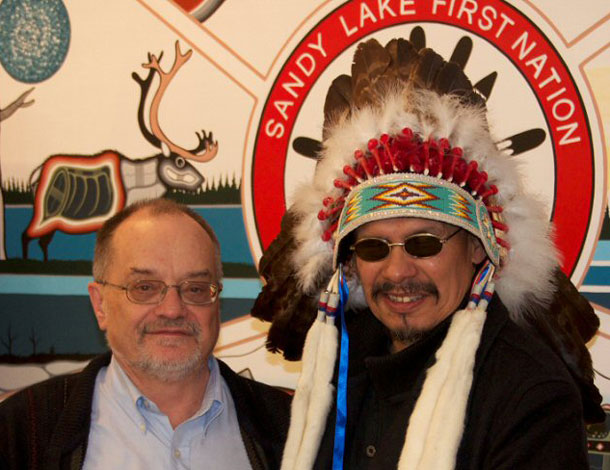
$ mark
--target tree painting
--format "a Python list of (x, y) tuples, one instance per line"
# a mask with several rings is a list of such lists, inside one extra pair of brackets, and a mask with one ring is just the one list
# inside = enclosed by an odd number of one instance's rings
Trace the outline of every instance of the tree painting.
[[(0, 108), (0, 132), (2, 123), (16, 112), (18, 109), (27, 107), (33, 104), (35, 100), (27, 100), (28, 95), (35, 89), (31, 88), (24, 92), (10, 104), (4, 108)], [(2, 167), (1, 154), (0, 157), (0, 260), (6, 260), (5, 235), (4, 199), (3, 197), (3, 193), (1, 185), (2, 181)]]

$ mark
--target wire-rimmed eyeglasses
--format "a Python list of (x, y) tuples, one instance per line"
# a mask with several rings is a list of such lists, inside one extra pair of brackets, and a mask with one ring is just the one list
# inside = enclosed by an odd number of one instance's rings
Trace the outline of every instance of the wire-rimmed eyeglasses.
[(215, 302), (222, 288), (215, 283), (202, 281), (184, 281), (175, 285), (168, 285), (162, 281), (158, 280), (139, 280), (133, 281), (125, 285), (114, 284), (104, 280), (95, 280), (99, 284), (124, 290), (126, 294), (127, 299), (136, 304), (158, 304), (162, 302), (169, 288), (176, 288), (182, 301), (186, 304), (193, 305), (207, 305)]

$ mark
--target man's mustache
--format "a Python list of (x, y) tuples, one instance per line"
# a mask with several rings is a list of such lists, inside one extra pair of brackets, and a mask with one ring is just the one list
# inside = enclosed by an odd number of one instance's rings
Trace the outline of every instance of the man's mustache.
[(185, 330), (194, 336), (198, 335), (201, 331), (201, 327), (197, 324), (186, 320), (182, 318), (178, 318), (174, 319), (170, 318), (162, 318), (152, 321), (144, 325), (140, 329), (140, 334), (143, 335), (148, 334), (155, 331), (162, 330), (166, 328), (177, 328)]
[(423, 293), (438, 297), (439, 293), (437, 287), (432, 282), (409, 281), (405, 281), (397, 284), (387, 281), (375, 284), (372, 290), (372, 296), (375, 297), (381, 294), (390, 292), (397, 293), (399, 292), (406, 296), (410, 296), (419, 295)]

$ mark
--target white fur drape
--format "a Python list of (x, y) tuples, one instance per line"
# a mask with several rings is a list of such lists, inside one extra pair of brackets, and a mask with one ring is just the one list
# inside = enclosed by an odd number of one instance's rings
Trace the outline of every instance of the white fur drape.
[(436, 354), (436, 362), (427, 372), (421, 393), (417, 401), (409, 422), (405, 442), (398, 465), (398, 470), (454, 470), (456, 456), (463, 432), (466, 409), (472, 383), (474, 362), (486, 316), (485, 310), (475, 309), (473, 310), (462, 310), (455, 313), (446, 337)]
[(331, 382), (337, 353), (338, 341), (338, 331), (331, 316), (317, 319), (309, 330), (305, 344), (303, 356), (303, 369), (297, 385), (291, 411), (291, 421), (282, 461), (281, 470), (310, 470), (314, 463), (322, 436), (324, 432), (328, 415), (334, 399), (334, 387)]

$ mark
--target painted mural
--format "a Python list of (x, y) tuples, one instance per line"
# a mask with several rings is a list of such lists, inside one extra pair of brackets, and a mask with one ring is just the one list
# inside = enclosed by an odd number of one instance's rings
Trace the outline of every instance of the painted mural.
[[(318, 0), (312, 1), (226, 0), (0, 0), (0, 395), (53, 375), (81, 367), (91, 357), (107, 348), (98, 330), (87, 296), (95, 232), (104, 220), (126, 205), (151, 196), (164, 196), (189, 204), (212, 224), (220, 239), (226, 280), (222, 297), (223, 327), (216, 353), (238, 371), (275, 385), (293, 389), (300, 365), (283, 361), (264, 350), (266, 325), (247, 315), (261, 285), (255, 268), (263, 250), (278, 232), (282, 214), (292, 201), (294, 188), (312, 175), (320, 146), (323, 99), (332, 78), (348, 69), (357, 42), (374, 35), (382, 44), (396, 36), (407, 37), (420, 46), (428, 45), (461, 65), (486, 99), (499, 148), (519, 161), (528, 185), (547, 205), (547, 216), (555, 223), (557, 243), (563, 253), (563, 269), (595, 307), (602, 329), (590, 345), (597, 382), (610, 411), (610, 222), (608, 210), (610, 99), (610, 8), (605, 0), (587, 0), (576, 10), (572, 1), (536, 2), (529, 0)], [(610, 464), (610, 424), (589, 429), (591, 469)]]

